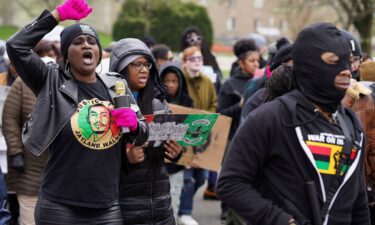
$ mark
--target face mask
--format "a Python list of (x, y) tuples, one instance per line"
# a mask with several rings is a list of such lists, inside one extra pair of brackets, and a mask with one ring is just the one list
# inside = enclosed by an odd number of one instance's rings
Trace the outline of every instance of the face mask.
[[(350, 68), (349, 58), (351, 51), (345, 40), (341, 35), (339, 30), (333, 25), (329, 23), (316, 23), (305, 28), (300, 32), (294, 44), (292, 57), (294, 66), (294, 74), (298, 87), (305, 96), (313, 102), (329, 112), (335, 112), (345, 94), (345, 90), (340, 90), (336, 88), (334, 82), (337, 75), (341, 72)], [(323, 61), (322, 54), (329, 52), (333, 53), (340, 58), (335, 64), (329, 64)]]

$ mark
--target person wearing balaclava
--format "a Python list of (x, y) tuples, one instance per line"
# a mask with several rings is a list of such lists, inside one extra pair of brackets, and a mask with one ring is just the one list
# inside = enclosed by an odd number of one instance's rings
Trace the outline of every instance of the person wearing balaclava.
[(355, 114), (350, 110), (343, 107), (340, 102), (345, 93), (350, 81), (349, 59), (351, 51), (345, 40), (338, 29), (330, 23), (315, 23), (304, 28), (299, 34), (293, 46), (292, 57), (294, 64), (294, 77), (297, 87), (284, 95), (262, 105), (249, 114), (234, 136), (222, 167), (217, 186), (217, 192), (220, 199), (251, 224), (260, 224), (264, 225), (311, 224), (344, 225), (354, 224), (369, 225), (370, 221), (364, 176), (364, 148), (363, 131)]
[[(45, 64), (31, 49), (62, 20), (81, 20), (90, 14), (92, 10), (84, 0), (67, 0), (51, 12), (46, 10), (31, 23), (23, 28), (7, 41), (7, 52), (9, 57), (21, 78), (37, 97), (34, 109), (23, 127), (22, 140), (26, 149), (39, 156), (48, 149), (48, 160), (45, 166), (38, 199), (35, 210), (35, 224), (40, 225), (65, 224), (97, 224), (122, 225), (123, 222), (118, 201), (118, 197), (121, 167), (121, 153), (125, 150), (126, 142), (136, 143), (141, 145), (147, 140), (148, 130), (141, 113), (136, 113), (130, 108), (113, 109), (113, 99), (116, 95), (114, 91), (115, 81), (127, 83), (120, 75), (115, 73), (97, 74), (95, 69), (101, 60), (101, 47), (98, 34), (91, 26), (85, 24), (77, 23), (67, 27), (61, 32), (61, 50), (64, 60), (64, 68), (52, 63)], [(129, 127), (129, 133), (122, 134), (121, 127)], [(136, 104), (135, 100), (131, 99), (132, 104)]]

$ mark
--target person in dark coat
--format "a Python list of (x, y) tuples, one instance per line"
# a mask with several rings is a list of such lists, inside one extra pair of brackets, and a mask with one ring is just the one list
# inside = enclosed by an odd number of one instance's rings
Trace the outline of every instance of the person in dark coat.
[(364, 149), (363, 130), (354, 112), (343, 107), (341, 101), (349, 85), (351, 75), (349, 58), (351, 51), (337, 28), (329, 23), (317, 23), (306, 27), (299, 34), (293, 46), (294, 75), (297, 85), (296, 89), (270, 102), (265, 103), (248, 115), (245, 121), (234, 136), (220, 174), (217, 189), (219, 197), (249, 223), (266, 225), (277, 224), (291, 224), (366, 225), (370, 224), (364, 172)]
[[(35, 212), (35, 220), (37, 225), (76, 224), (98, 224), (99, 220), (103, 224), (117, 225), (122, 224), (122, 218), (118, 198), (121, 169), (121, 153), (125, 147), (125, 142), (135, 142), (141, 145), (148, 139), (148, 129), (142, 115), (129, 108), (113, 109), (113, 99), (116, 95), (114, 89), (116, 81), (126, 83), (125, 79), (121, 78), (120, 74), (113, 73), (97, 74), (95, 70), (101, 59), (101, 46), (97, 32), (90, 26), (86, 24), (76, 23), (65, 28), (61, 33), (61, 50), (65, 65), (62, 69), (56, 63), (46, 64), (31, 49), (62, 20), (81, 20), (90, 14), (92, 10), (84, 0), (67, 0), (51, 12), (46, 10), (32, 22), (21, 29), (7, 41), (7, 53), (20, 77), (33, 92), (36, 97), (35, 107), (23, 127), (22, 136), (22, 141), (26, 149), (39, 156), (48, 149), (48, 158), (44, 171)], [(110, 134), (99, 140), (94, 140), (93, 136), (104, 133)], [(89, 114), (89, 106), (99, 106), (100, 110)], [(122, 127), (128, 127), (131, 132), (124, 134), (120, 131)], [(88, 122), (86, 118), (92, 118), (93, 123)], [(131, 103), (136, 104), (133, 98)]]
[[(47, 151), (39, 156), (35, 156), (22, 145), (22, 128), (33, 109), (36, 98), (33, 93), (22, 80), (19, 76), (14, 82), (4, 103), (4, 108), (2, 116), (3, 125), (2, 129), (7, 146), (8, 172), (6, 178), (8, 190), (16, 193), (19, 207), (19, 212), (20, 216), (18, 221), (22, 224), (35, 224), (34, 214), (34, 210), (37, 202), (40, 185), (44, 167), (48, 158)], [(53, 42), (45, 40), (41, 40), (33, 49), (36, 54), (44, 60), (44, 57), (52, 57), (56, 56), (53, 46)], [(10, 204), (16, 204), (11, 201)]]
[(232, 118), (231, 128), (229, 134), (228, 139), (231, 140), (234, 134), (238, 127), (240, 119), (242, 107), (244, 103), (243, 94), (247, 83), (253, 78), (255, 71), (259, 66), (259, 54), (256, 46), (253, 40), (249, 39), (242, 39), (237, 42), (234, 46), (234, 53), (238, 59), (239, 65), (240, 67), (235, 70), (233, 75), (229, 77), (227, 81), (223, 85), (219, 93), (218, 100), (218, 112), (224, 115), (228, 116)]
[[(168, 91), (167, 96), (167, 102), (187, 107), (193, 107), (193, 101), (189, 96), (186, 81), (182, 71), (180, 68), (180, 64), (176, 61), (172, 62), (168, 62), (163, 65), (160, 70), (160, 76), (162, 81), (166, 86)], [(177, 218), (180, 201), (181, 192), (183, 187), (184, 176), (184, 166), (173, 163), (167, 163), (167, 169), (169, 176), (171, 187), (172, 206), (174, 211), (174, 216), (176, 220)]]
[[(121, 175), (120, 192), (119, 201), (123, 218), (124, 225), (134, 225), (138, 224), (147, 225), (175, 225), (175, 220), (173, 216), (173, 210), (171, 206), (170, 185), (167, 170), (164, 160), (167, 158), (172, 161), (177, 161), (181, 156), (182, 152), (182, 148), (174, 139), (165, 144), (157, 147), (151, 146), (133, 145), (127, 146), (123, 162), (123, 172)], [(121, 73), (128, 82), (132, 94), (136, 100), (139, 106), (139, 110), (145, 115), (170, 113), (166, 100), (166, 89), (160, 79), (157, 68), (155, 59), (149, 48), (140, 40), (133, 38), (126, 38), (117, 42), (113, 49), (110, 61), (110, 71)]]

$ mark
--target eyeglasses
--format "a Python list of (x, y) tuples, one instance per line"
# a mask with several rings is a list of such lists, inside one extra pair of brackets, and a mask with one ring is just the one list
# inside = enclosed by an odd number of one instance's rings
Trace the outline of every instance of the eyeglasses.
[(187, 60), (191, 62), (199, 62), (203, 60), (203, 57), (201, 56), (190, 56), (192, 57), (188, 57)]
[(350, 62), (352, 64), (358, 65), (362, 62), (362, 58), (359, 56), (353, 56), (355, 57), (351, 57)]
[(130, 65), (132, 65), (137, 71), (141, 71), (143, 68), (147, 68), (145, 69), (150, 70), (152, 67), (152, 63), (130, 63)]
[(186, 41), (191, 44), (191, 43), (195, 43), (200, 42), (202, 41), (202, 37), (200, 36), (194, 36), (187, 38)]

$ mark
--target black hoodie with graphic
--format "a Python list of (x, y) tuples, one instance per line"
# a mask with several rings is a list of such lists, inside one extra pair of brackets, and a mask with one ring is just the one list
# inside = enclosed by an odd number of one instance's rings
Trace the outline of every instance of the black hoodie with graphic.
[[(335, 173), (334, 152), (342, 150), (343, 134), (338, 126), (327, 122), (321, 114), (317, 114), (311, 104), (306, 104), (307, 100), (300, 91), (296, 90), (273, 101), (265, 103), (249, 114), (234, 136), (226, 157), (218, 180), (217, 191), (221, 200), (252, 224), (272, 225), (277, 224), (284, 225), (288, 224), (289, 219), (293, 217), (301, 224), (301, 220), (285, 203), (284, 198), (291, 202), (307, 220), (312, 220), (312, 211), (305, 182), (314, 181), (318, 196), (317, 198), (320, 209), (323, 205), (323, 201), (326, 197), (333, 173)], [(351, 110), (342, 109), (343, 117), (352, 123), (355, 131), (355, 140), (362, 146), (353, 155), (350, 166), (345, 175), (344, 181), (340, 186), (333, 201), (326, 219), (328, 225), (370, 224), (368, 210), (364, 174), (364, 156), (362, 128), (355, 115)]]
[[(317, 23), (304, 28), (299, 34), (293, 47), (294, 75), (298, 85), (297, 89), (259, 107), (249, 114), (233, 138), (222, 168), (217, 187), (217, 191), (221, 200), (252, 224), (271, 225), (275, 224), (286, 225), (292, 217), (300, 224), (312, 224), (313, 212), (307, 189), (306, 183), (312, 181), (317, 192), (316, 196), (318, 217), (324, 218), (317, 224), (332, 225), (369, 225), (370, 221), (365, 183), (364, 164), (364, 144), (362, 128), (357, 117), (351, 110), (343, 108), (340, 103), (345, 91), (336, 88), (335, 79), (337, 75), (348, 76), (350, 50), (337, 28), (333, 25), (328, 23)], [(341, 124), (333, 120), (329, 120), (317, 109), (316, 105), (331, 113), (333, 118), (338, 118), (339, 113), (345, 122)], [(327, 212), (323, 215), (319, 215), (329, 192), (333, 197)], [(327, 63), (322, 59), (322, 55), (327, 52), (333, 53), (337, 56), (335, 62)], [(337, 165), (341, 162), (342, 154), (346, 160), (342, 167), (342, 173), (337, 173)], [(351, 138), (346, 138), (342, 129), (343, 124), (347, 125)], [(340, 180), (337, 188), (332, 188), (332, 181)], [(349, 147), (348, 154), (344, 154), (344, 144)]]

